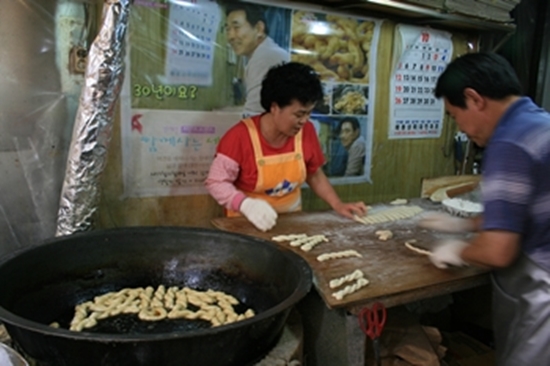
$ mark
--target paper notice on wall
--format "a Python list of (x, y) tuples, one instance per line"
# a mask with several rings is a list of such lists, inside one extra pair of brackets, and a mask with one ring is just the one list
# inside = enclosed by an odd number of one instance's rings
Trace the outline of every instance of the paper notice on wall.
[(222, 135), (240, 119), (240, 114), (234, 113), (194, 112), (187, 111), (132, 109), (123, 110), (122, 121), (125, 139), (123, 148), (124, 172), (124, 188), (126, 195), (134, 197), (186, 195), (193, 194), (207, 194), (204, 183), (215, 154), (217, 144)]
[(201, 0), (170, 2), (170, 6), (165, 69), (165, 84), (185, 84), (205, 86), (212, 86), (212, 70), (214, 58), (214, 50), (216, 37), (221, 19), (221, 10), (218, 4), (212, 0)]
[(432, 29), (399, 24), (397, 28), (394, 43), (394, 55), (392, 77), (390, 83), (390, 116), (389, 139), (416, 138), (437, 138), (441, 136), (444, 114), (444, 102), (434, 97), (434, 89), (438, 78), (452, 58), (453, 47), (450, 33)]
[[(271, 41), (254, 52), (256, 59), (247, 56), (249, 49), (243, 50), (240, 42), (234, 41), (235, 27), (225, 27), (230, 3), (209, 0), (139, 0), (130, 24), (125, 78), (121, 98), (121, 137), (123, 144), (124, 193), (126, 197), (163, 196), (206, 193), (203, 183), (214, 155), (215, 143), (223, 130), (239, 122), (248, 98), (259, 98), (261, 87), (247, 93), (247, 85), (255, 83), (251, 76), (267, 72), (272, 65), (271, 53), (287, 52), (291, 60), (311, 65), (319, 73), (324, 92), (324, 99), (316, 104), (311, 116), (326, 163), (322, 168), (332, 184), (352, 184), (370, 182), (376, 93), (377, 50), (383, 20), (326, 12), (322, 8), (310, 6), (297, 8), (288, 4), (251, 0), (242, 3), (255, 8), (265, 20), (267, 36)], [(244, 15), (238, 12), (232, 24)], [(354, 130), (348, 134), (341, 134), (342, 130)], [(321, 55), (318, 49), (321, 45), (324, 50)]]

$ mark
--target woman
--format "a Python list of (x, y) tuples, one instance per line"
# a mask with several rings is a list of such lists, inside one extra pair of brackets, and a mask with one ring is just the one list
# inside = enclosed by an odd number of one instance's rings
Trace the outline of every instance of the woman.
[(261, 103), (266, 112), (241, 121), (230, 129), (219, 142), (216, 155), (206, 180), (206, 187), (219, 204), (226, 208), (228, 216), (242, 214), (261, 231), (267, 231), (275, 225), (278, 213), (292, 212), (301, 210), (301, 186), (306, 181), (315, 193), (332, 207), (337, 213), (352, 219), (354, 214), (362, 215), (366, 214), (366, 207), (363, 202), (343, 203), (320, 168), (325, 163), (324, 158), (314, 127), (309, 118), (314, 106), (323, 96), (322, 86), (318, 76), (312, 68), (306, 65), (294, 62), (290, 62), (271, 68), (262, 82)]

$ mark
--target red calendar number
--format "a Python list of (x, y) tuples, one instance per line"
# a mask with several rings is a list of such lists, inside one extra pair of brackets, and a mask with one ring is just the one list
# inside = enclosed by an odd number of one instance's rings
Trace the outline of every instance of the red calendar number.
[(423, 43), (429, 42), (430, 34), (427, 32), (422, 32), (421, 35), (421, 42), (425, 42)]

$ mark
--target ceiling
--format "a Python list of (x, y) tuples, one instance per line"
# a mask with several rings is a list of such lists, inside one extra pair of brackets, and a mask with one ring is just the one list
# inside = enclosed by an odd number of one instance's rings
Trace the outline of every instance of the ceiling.
[[(362, 0), (358, 1), (342, 0), (305, 0), (305, 2), (337, 10), (348, 12), (359, 15), (370, 16), (385, 18), (391, 18), (392, 20), (406, 22), (410, 24), (429, 25), (438, 28), (448, 28), (471, 32), (486, 32), (509, 33), (514, 32), (516, 26), (512, 23), (508, 23), (496, 22), (471, 16), (448, 12), (434, 8), (417, 5), (403, 1), (389, 0)], [(288, 0), (291, 2), (297, 2), (304, 3), (303, 0), (298, 1)]]

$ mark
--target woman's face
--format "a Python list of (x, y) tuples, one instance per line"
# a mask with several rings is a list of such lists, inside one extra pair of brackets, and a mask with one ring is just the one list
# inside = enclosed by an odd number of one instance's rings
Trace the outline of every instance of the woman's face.
[(339, 137), (342, 144), (348, 150), (352, 143), (356, 140), (359, 135), (359, 130), (354, 130), (353, 126), (351, 122), (344, 122), (341, 127), (340, 133)]
[(315, 104), (304, 105), (297, 100), (293, 100), (291, 104), (281, 108), (274, 102), (270, 111), (273, 116), (276, 127), (279, 132), (287, 136), (295, 136), (309, 119)]

